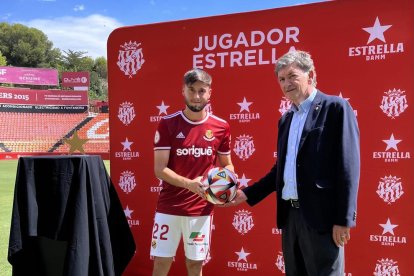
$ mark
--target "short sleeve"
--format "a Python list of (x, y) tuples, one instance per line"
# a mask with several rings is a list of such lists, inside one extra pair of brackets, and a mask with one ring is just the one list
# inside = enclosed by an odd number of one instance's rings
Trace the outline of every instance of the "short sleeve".
[(230, 127), (228, 123), (227, 124), (226, 122), (224, 135), (220, 145), (218, 149), (218, 153), (226, 155), (231, 153), (231, 148), (230, 150), (231, 144), (231, 140)]
[(158, 126), (154, 136), (154, 150), (166, 150), (171, 149), (171, 145), (170, 136), (168, 125), (166, 120), (162, 119), (161, 120)]

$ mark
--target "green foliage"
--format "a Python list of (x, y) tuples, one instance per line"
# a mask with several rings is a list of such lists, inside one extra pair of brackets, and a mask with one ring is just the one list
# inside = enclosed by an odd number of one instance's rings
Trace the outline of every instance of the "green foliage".
[[(107, 60), (103, 57), (99, 57), (94, 59), (87, 55), (88, 52), (68, 50), (63, 52), (57, 48), (53, 48), (53, 44), (42, 31), (19, 24), (9, 24), (4, 22), (0, 24), (0, 66), (6, 65), (21, 67), (44, 68), (54, 68), (61, 72), (73, 72), (86, 71), (90, 72), (91, 83), (89, 91), (90, 99), (107, 100)], [(41, 87), (34, 87), (39, 89)]]
[(54, 61), (58, 58), (59, 53), (59, 49), (53, 49), (53, 44), (44, 33), (37, 29), (28, 27), (21, 24), (11, 24), (4, 23), (0, 23), (0, 50), (7, 61), (8, 65), (27, 67), (41, 67), (38, 65), (43, 65), (43, 67), (52, 67)]
[(2, 55), (1, 50), (0, 52), (0, 66), (6, 66), (7, 65), (7, 61), (5, 57)]

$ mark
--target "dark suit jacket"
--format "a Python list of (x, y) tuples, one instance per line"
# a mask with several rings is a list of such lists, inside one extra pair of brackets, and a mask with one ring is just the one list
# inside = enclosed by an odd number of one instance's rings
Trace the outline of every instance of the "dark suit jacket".
[[(356, 220), (357, 196), (360, 172), (359, 130), (353, 110), (347, 101), (337, 96), (330, 96), (318, 91), (313, 101), (304, 126), (299, 146), (296, 163), (298, 196), (300, 203), (300, 209), (307, 223), (312, 227), (318, 230), (327, 230), (332, 229), (333, 225), (339, 225), (351, 227), (355, 226)], [(285, 224), (288, 205), (281, 197), (284, 184), (283, 177), (289, 130), (294, 112), (290, 111), (285, 113), (279, 121), (278, 128), (278, 140), (277, 144), (278, 160), (268, 174), (251, 186), (243, 190), (248, 198), (247, 203), (252, 206), (256, 204), (274, 191), (277, 191), (277, 224), (279, 228), (283, 228)]]

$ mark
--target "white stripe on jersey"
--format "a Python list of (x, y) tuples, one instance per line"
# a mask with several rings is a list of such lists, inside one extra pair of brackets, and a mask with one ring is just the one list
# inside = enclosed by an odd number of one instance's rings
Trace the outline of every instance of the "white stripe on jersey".
[(210, 114), (210, 117), (214, 118), (225, 123), (226, 123), (228, 122), (223, 119), (212, 114)]
[(175, 117), (181, 113), (181, 111), (178, 111), (172, 114), (161, 117), (164, 119), (167, 119)]
[(224, 152), (218, 151), (216, 152), (223, 155), (227, 155), (231, 154), (231, 151)]
[(179, 111), (182, 117), (186, 122), (190, 124), (197, 125), (201, 124), (207, 121), (211, 114), (209, 113), (207, 113), (206, 117), (201, 120), (202, 121), (197, 121), (195, 122), (190, 120), (184, 115), (182, 111)]
[(170, 147), (154, 147), (154, 150), (169, 150), (172, 148)]

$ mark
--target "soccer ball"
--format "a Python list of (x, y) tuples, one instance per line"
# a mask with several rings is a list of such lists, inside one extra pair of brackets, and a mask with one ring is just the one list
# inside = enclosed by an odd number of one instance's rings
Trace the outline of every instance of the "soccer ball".
[(206, 197), (208, 201), (214, 204), (223, 204), (229, 202), (235, 198), (238, 187), (238, 183), (236, 175), (231, 171), (225, 168), (219, 167), (214, 167), (205, 173), (203, 177), (202, 182), (204, 186)]

